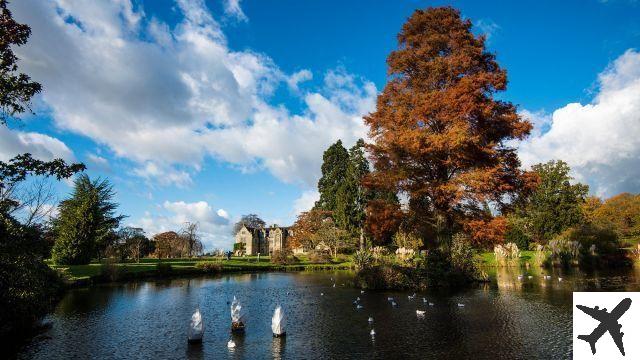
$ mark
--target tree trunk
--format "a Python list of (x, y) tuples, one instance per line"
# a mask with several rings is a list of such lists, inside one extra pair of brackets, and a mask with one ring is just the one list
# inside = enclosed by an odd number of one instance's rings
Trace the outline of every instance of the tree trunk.
[(365, 243), (364, 234), (362, 226), (360, 228), (360, 250), (365, 250)]

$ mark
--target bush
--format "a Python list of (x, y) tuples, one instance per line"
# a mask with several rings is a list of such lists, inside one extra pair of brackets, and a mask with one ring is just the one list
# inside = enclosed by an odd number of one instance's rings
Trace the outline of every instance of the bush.
[(620, 243), (616, 232), (609, 228), (601, 227), (590, 224), (585, 224), (573, 227), (566, 230), (554, 238), (549, 245), (552, 252), (552, 259), (555, 264), (567, 265), (571, 263), (575, 265), (614, 265), (627, 264), (628, 260), (625, 255), (625, 253), (620, 247)]
[(457, 234), (453, 236), (451, 248), (451, 259), (453, 270), (463, 276), (472, 279), (478, 279), (479, 269), (475, 260), (475, 252), (472, 247), (469, 240), (465, 234)]
[(108, 258), (107, 262), (101, 265), (100, 276), (110, 281), (117, 281), (121, 278), (123, 274), (127, 272), (127, 268), (125, 266), (119, 267), (114, 260)]
[(161, 275), (163, 276), (171, 274), (173, 272), (172, 265), (169, 263), (159, 262), (156, 266), (157, 272)]
[(314, 250), (310, 251), (308, 256), (310, 264), (311, 263), (318, 264), (323, 264), (332, 262), (331, 261), (331, 256), (326, 252), (318, 250)]
[(297, 260), (296, 258), (292, 256), (289, 252), (285, 251), (279, 251), (277, 250), (272, 253), (270, 260), (271, 263), (281, 265), (286, 265), (295, 263)]
[(363, 288), (384, 290), (389, 289), (399, 290), (404, 289), (422, 289), (426, 286), (423, 281), (424, 277), (418, 274), (416, 269), (392, 265), (381, 265), (379, 266), (373, 266), (365, 268), (357, 272), (356, 277), (356, 281), (357, 285)]
[(373, 257), (372, 253), (367, 250), (357, 250), (353, 258), (353, 261), (356, 268), (356, 270), (361, 270), (365, 269), (369, 267), (373, 264)]
[(505, 233), (505, 242), (509, 243), (513, 243), (517, 245), (520, 249), (528, 249), (531, 241), (531, 237), (526, 233), (524, 226), (524, 219), (512, 216), (507, 219), (507, 229)]
[(195, 264), (195, 268), (203, 270), (206, 272), (215, 273), (221, 272), (223, 270), (223, 266), (220, 262), (214, 261), (200, 261)]

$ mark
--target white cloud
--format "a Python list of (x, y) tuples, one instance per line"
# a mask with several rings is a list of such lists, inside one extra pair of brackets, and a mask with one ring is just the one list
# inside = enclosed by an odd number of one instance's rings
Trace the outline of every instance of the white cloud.
[(634, 50), (628, 50), (598, 76), (599, 89), (597, 94), (590, 104), (572, 103), (554, 111), (550, 117), (543, 115), (538, 123), (548, 127), (548, 131), (540, 131), (519, 146), (519, 154), (525, 166), (554, 159), (562, 159), (570, 165), (577, 180), (588, 183), (594, 193), (603, 196), (610, 196), (622, 191), (640, 192), (640, 53)]
[(297, 92), (299, 91), (299, 84), (306, 81), (312, 80), (313, 76), (312, 72), (308, 69), (304, 69), (294, 73), (288, 78), (287, 83), (289, 87), (292, 91)]
[(210, 204), (204, 201), (189, 203), (182, 201), (173, 202), (165, 201), (156, 213), (146, 212), (136, 225), (142, 227), (150, 236), (167, 231), (174, 231), (179, 232), (186, 222), (198, 222), (203, 244), (206, 250), (211, 250), (215, 248), (230, 248), (233, 242), (231, 234), (231, 224), (229, 216), (225, 210), (221, 209), (214, 211)]
[(226, 14), (233, 17), (239, 21), (248, 21), (247, 17), (243, 11), (240, 5), (240, 0), (224, 0), (224, 8), (225, 14)]
[(308, 190), (303, 192), (299, 198), (294, 201), (293, 207), (293, 211), (296, 216), (301, 213), (310, 210), (315, 204), (315, 202), (319, 200), (319, 192), (316, 190)]
[[(183, 18), (175, 27), (148, 16), (128, 0), (113, 2), (93, 2), (24, 0), (11, 3), (16, 19), (31, 25), (33, 32), (28, 44), (17, 49), (23, 70), (45, 86), (42, 98), (49, 108), (56, 125), (62, 129), (86, 136), (107, 147), (117, 156), (132, 160), (136, 165), (135, 174), (165, 184), (189, 185), (192, 172), (198, 172), (202, 162), (209, 157), (229, 162), (246, 169), (265, 169), (284, 181), (314, 186), (319, 172), (322, 151), (340, 137), (347, 145), (367, 134), (361, 117), (375, 108), (376, 87), (372, 83), (358, 79), (342, 70), (327, 72), (322, 90), (302, 94), (307, 108), (300, 114), (291, 114), (285, 107), (269, 104), (269, 97), (282, 82), (294, 87), (311, 75), (303, 70), (287, 77), (268, 56), (250, 51), (234, 51), (229, 48), (225, 35), (202, 1), (179, 0), (177, 4)], [(238, 2), (230, 2), (230, 9), (240, 9)], [(170, 176), (157, 176), (160, 171)]]
[(62, 141), (53, 137), (39, 133), (31, 132), (12, 131), (5, 126), (0, 126), (0, 161), (6, 161), (14, 157), (19, 154), (26, 153), (30, 153), (36, 158), (47, 161), (57, 158), (61, 158), (67, 161), (71, 162), (75, 160), (73, 153)]
[(475, 24), (475, 25), (481, 32), (481, 33), (485, 35), (487, 40), (489, 41), (501, 28), (497, 23), (490, 19), (479, 19)]

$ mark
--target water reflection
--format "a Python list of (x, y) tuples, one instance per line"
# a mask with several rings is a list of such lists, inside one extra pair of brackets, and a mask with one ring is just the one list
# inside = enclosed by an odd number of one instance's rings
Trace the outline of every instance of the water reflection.
[[(44, 336), (36, 340), (20, 354), (19, 358), (161, 358), (166, 359), (191, 358), (267, 359), (392, 358), (481, 358), (508, 359), (524, 356), (531, 358), (566, 358), (571, 356), (571, 303), (573, 290), (639, 290), (640, 271), (585, 272), (559, 269), (532, 269), (496, 268), (491, 270), (494, 281), (474, 289), (453, 294), (434, 292), (420, 294), (414, 299), (408, 299), (406, 293), (368, 291), (363, 294), (351, 286), (352, 276), (349, 272), (315, 273), (273, 273), (226, 275), (215, 278), (180, 279), (101, 286), (70, 291), (47, 319), (51, 326)], [(200, 307), (205, 325), (205, 332), (202, 345), (188, 345), (186, 340), (188, 322), (196, 306)], [(229, 303), (235, 294), (247, 312), (245, 334), (230, 334)], [(287, 310), (287, 337), (274, 339), (270, 326), (273, 310), (278, 303)], [(364, 309), (357, 311), (351, 302), (359, 296)], [(390, 307), (386, 297), (395, 297), (398, 307)], [(230, 338), (237, 344), (233, 350), (226, 347)], [(424, 317), (416, 317), (416, 309), (425, 311)], [(434, 307), (422, 301), (423, 296)], [(370, 331), (375, 328), (376, 335), (372, 337)]]

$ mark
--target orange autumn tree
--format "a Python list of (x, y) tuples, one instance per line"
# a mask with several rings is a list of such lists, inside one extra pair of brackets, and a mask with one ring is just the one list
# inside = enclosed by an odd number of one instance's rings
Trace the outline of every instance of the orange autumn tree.
[(328, 219), (332, 219), (332, 211), (313, 209), (299, 214), (297, 219), (291, 228), (292, 232), (292, 236), (287, 241), (289, 250), (303, 247), (309, 250), (316, 249), (318, 239), (315, 235), (322, 226), (323, 222)]
[(407, 200), (403, 221), (421, 234), (427, 242), (435, 238), (440, 245), (448, 245), (453, 233), (461, 228), (461, 224), (481, 216), (484, 204), (492, 203), (499, 209), (506, 206), (526, 184), (515, 149), (507, 144), (510, 140), (526, 138), (532, 128), (531, 124), (519, 116), (514, 105), (505, 101), (494, 99), (495, 93), (506, 90), (507, 80), (506, 71), (499, 66), (494, 55), (485, 49), (485, 36), (474, 36), (471, 21), (462, 19), (460, 12), (448, 6), (416, 11), (403, 26), (398, 36), (399, 48), (387, 58), (389, 81), (378, 98), (376, 111), (365, 118), (373, 143), (368, 147), (374, 168), (367, 181), (369, 186), (399, 193)]

